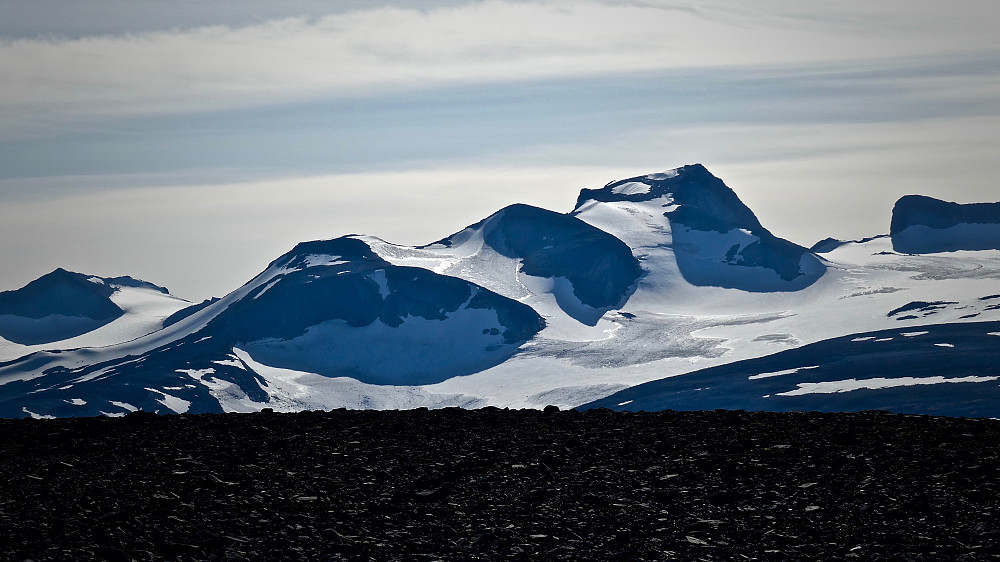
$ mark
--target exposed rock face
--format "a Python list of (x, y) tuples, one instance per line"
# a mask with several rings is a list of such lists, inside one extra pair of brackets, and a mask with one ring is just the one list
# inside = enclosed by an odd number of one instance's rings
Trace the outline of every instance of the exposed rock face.
[(1000, 203), (982, 203), (960, 204), (918, 195), (908, 195), (899, 199), (893, 208), (890, 230), (894, 249), (899, 252), (915, 254), (970, 250), (1000, 249)]

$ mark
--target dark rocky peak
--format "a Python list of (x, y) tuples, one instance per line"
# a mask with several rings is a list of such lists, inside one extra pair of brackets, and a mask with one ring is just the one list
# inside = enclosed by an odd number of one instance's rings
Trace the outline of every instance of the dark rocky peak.
[[(821, 262), (805, 248), (775, 236), (762, 226), (754, 214), (725, 183), (700, 164), (692, 164), (661, 173), (644, 175), (613, 182), (600, 189), (585, 189), (581, 191), (574, 214), (585, 216), (596, 203), (634, 203), (644, 206), (645, 213), (662, 213), (670, 222), (669, 237), (664, 236), (664, 244), (671, 245), (681, 273), (688, 282), (701, 286), (707, 285), (753, 291), (797, 290), (809, 285), (821, 276), (825, 268)], [(781, 280), (773, 282), (756, 275), (742, 275), (751, 268), (771, 269)], [(639, 221), (633, 223), (632, 228), (656, 228)], [(728, 250), (718, 251), (720, 243), (728, 244)]]
[(619, 201), (643, 202), (668, 197), (678, 208), (666, 214), (672, 219), (698, 230), (709, 230), (723, 232), (736, 228), (744, 228), (756, 234), (766, 232), (754, 214), (722, 180), (712, 174), (702, 164), (692, 164), (665, 172), (630, 178), (613, 182), (600, 189), (583, 189), (578, 197), (577, 210), (588, 201), (612, 202)]
[(118, 277), (102, 278), (104, 282), (114, 287), (125, 287), (150, 289), (165, 294), (170, 294), (167, 288), (160, 286), (128, 276), (120, 276)]
[(945, 229), (962, 223), (977, 224), (1000, 224), (1000, 202), (994, 203), (980, 203), (962, 204), (945, 201), (921, 195), (907, 195), (900, 198), (893, 207), (890, 229), (890, 234), (894, 235), (900, 233), (909, 226), (920, 225), (935, 229)]
[(119, 316), (125, 312), (109, 299), (116, 289), (104, 279), (73, 272), (59, 268), (16, 290), (0, 292), (0, 315), (11, 315), (37, 319), (52, 315), (90, 318), (96, 320), (108, 320)]
[[(367, 243), (355, 237), (349, 235), (334, 239), (303, 242), (296, 245), (292, 250), (278, 258), (271, 264), (290, 269), (301, 269), (313, 266), (318, 263), (330, 263), (341, 261), (357, 265), (364, 263), (372, 267), (383, 267), (389, 264), (376, 254)], [(330, 259), (320, 259), (325, 257)]]
[(893, 208), (890, 229), (894, 251), (908, 253), (929, 253), (971, 250), (1000, 249), (1000, 203), (983, 203), (961, 204), (918, 195), (907, 195), (897, 201)]

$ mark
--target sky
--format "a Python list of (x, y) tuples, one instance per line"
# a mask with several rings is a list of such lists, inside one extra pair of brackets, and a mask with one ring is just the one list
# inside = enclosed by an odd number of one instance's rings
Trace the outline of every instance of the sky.
[(826, 237), (853, 239), (887, 232), (893, 203), (904, 194), (918, 193), (957, 202), (1000, 201), (1000, 3), (987, 0), (908, 0), (813, 2), (785, 0), (481, 1), (185, 0), (0, 0), (0, 290), (14, 289), (58, 267), (101, 276), (129, 275), (168, 287), (172, 294), (194, 301), (225, 294), (246, 282), (298, 242), (361, 232), (406, 245), (434, 242), (516, 201), (568, 213), (581, 188), (698, 162), (727, 182), (772, 233), (806, 246)]

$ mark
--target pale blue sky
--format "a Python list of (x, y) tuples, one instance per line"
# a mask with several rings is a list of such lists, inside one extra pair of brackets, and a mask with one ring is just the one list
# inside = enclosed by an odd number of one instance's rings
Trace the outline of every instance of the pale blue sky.
[(14, 288), (58, 266), (100, 275), (130, 274), (165, 286), (191, 300), (227, 293), (299, 240), (361, 232), (403, 243), (425, 243), (442, 237), (510, 202), (522, 201), (568, 212), (580, 187), (597, 187), (615, 178), (700, 162), (725, 180), (774, 233), (807, 246), (825, 236), (850, 238), (886, 232), (892, 203), (902, 194), (919, 193), (959, 201), (1000, 201), (996, 181), (1000, 148), (1000, 42), (995, 38), (999, 11), (989, 2), (876, 2), (800, 3), (777, 0), (685, 2), (426, 2), (374, 8), (367, 2), (154, 2), (38, 0), (0, 5), (0, 160), (0, 290)]

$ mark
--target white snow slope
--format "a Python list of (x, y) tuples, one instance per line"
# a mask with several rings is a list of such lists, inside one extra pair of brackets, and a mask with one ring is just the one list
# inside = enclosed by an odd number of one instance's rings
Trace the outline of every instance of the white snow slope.
[[(66, 350), (80, 348), (98, 348), (111, 346), (132, 340), (159, 330), (162, 326), (163, 320), (175, 312), (192, 305), (189, 301), (146, 287), (114, 286), (115, 291), (109, 299), (123, 310), (124, 314), (112, 321), (86, 333), (65, 340), (33, 345), (23, 345), (0, 338), (0, 362), (10, 361), (37, 351), (52, 350)], [(35, 322), (49, 321), (58, 324), (82, 320), (78, 318), (53, 315)]]

